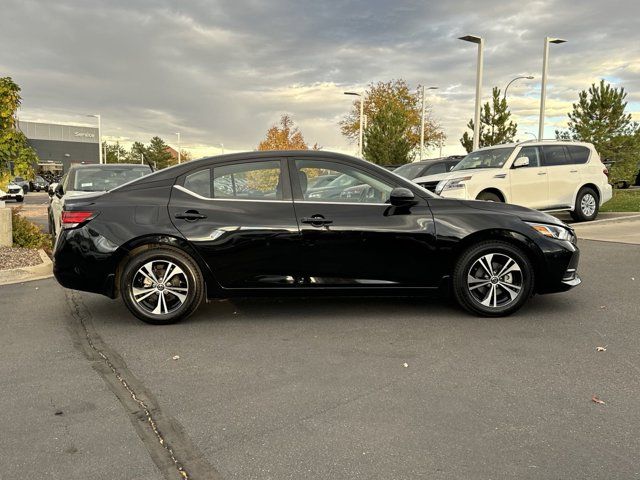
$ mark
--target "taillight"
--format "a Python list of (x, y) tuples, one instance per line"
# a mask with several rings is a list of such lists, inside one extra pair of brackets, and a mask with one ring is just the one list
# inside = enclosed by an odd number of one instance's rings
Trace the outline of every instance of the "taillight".
[(62, 211), (62, 220), (61, 225), (63, 229), (73, 229), (95, 217), (97, 213), (90, 211)]
[(604, 175), (608, 178), (609, 176), (609, 172), (607, 168), (605, 167), (603, 171)]

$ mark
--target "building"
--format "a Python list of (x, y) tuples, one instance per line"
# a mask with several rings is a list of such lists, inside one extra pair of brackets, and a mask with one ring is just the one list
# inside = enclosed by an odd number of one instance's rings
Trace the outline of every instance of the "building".
[(66, 172), (71, 165), (85, 163), (99, 163), (99, 138), (98, 129), (93, 127), (22, 121), (18, 121), (18, 127), (26, 136), (30, 145), (36, 152), (39, 158), (38, 171)]

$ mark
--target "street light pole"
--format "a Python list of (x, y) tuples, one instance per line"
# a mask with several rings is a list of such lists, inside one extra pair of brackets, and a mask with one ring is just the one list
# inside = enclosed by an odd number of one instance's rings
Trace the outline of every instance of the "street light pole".
[(509, 86), (516, 81), (522, 79), (526, 79), (530, 80), (534, 79), (534, 76), (519, 76), (514, 78), (506, 85), (504, 92), (503, 99), (506, 99)]
[[(425, 87), (423, 84), (422, 89), (422, 112), (421, 116), (420, 145), (420, 160), (424, 159), (424, 139), (425, 117)], [(427, 88), (427, 90), (432, 90), (439, 89), (435, 85)]]
[(178, 144), (178, 164), (182, 163), (181, 162), (180, 142), (180, 133), (178, 132), (176, 132)]
[(541, 140), (544, 138), (544, 120), (545, 114), (546, 92), (546, 86), (548, 70), (549, 48), (549, 43), (559, 44), (567, 42), (565, 39), (545, 37), (543, 55), (543, 66), (541, 84), (540, 116), (539, 121), (539, 126), (538, 139)]
[(476, 87), (475, 109), (474, 116), (474, 128), (473, 145), (472, 150), (476, 151), (479, 147), (480, 133), (480, 119), (481, 99), (483, 64), (483, 51), (484, 41), (481, 37), (473, 35), (467, 35), (459, 38), (461, 40), (477, 44), (478, 46), (477, 64)]
[(363, 159), (363, 139), (364, 107), (364, 95), (354, 92), (344, 92), (345, 95), (349, 95), (356, 96), (360, 97), (360, 110), (359, 131), (359, 157)]
[(98, 124), (98, 130), (99, 150), (99, 164), (103, 164), (102, 145), (101, 124), (101, 115), (99, 114), (92, 114), (86, 116), (91, 117), (97, 118)]

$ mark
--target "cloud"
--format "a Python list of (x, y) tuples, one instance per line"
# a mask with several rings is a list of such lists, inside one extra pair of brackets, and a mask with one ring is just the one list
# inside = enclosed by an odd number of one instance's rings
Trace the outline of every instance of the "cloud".
[(404, 77), (414, 87), (421, 83), (440, 86), (432, 98), (432, 112), (448, 133), (446, 152), (460, 150), (458, 140), (474, 110), (475, 46), (456, 39), (466, 33), (482, 35), (486, 41), (483, 97), (488, 98), (492, 86), (503, 88), (512, 77), (525, 74), (535, 75), (535, 80), (515, 82), (509, 89), (509, 102), (521, 132), (537, 132), (542, 45), (546, 34), (566, 38), (568, 43), (551, 47), (547, 109), (547, 136), (562, 124), (579, 91), (604, 78), (627, 89), (632, 112), (640, 112), (640, 35), (636, 27), (640, 6), (636, 0), (584, 1), (538, 0), (526, 4), (470, 0), (435, 1), (329, 0), (322, 2), (282, 0), (259, 1), (155, 0), (124, 1), (4, 0), (0, 36), (0, 73), (12, 76), (23, 88), (22, 118), (87, 123), (86, 113), (101, 113), (105, 132), (110, 139), (143, 140), (157, 134), (171, 142), (180, 130), (184, 144), (195, 151), (217, 153), (222, 142), (227, 150), (252, 150), (282, 112), (291, 114), (310, 144), (316, 142), (328, 149), (354, 152), (354, 148), (340, 134), (337, 123), (352, 104), (342, 91), (363, 88), (370, 83)]

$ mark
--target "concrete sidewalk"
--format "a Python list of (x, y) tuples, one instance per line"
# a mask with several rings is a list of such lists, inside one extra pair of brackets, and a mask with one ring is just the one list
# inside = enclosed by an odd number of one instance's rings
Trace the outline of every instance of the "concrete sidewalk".
[(640, 214), (636, 214), (604, 219), (586, 223), (575, 223), (571, 226), (575, 229), (579, 239), (583, 239), (622, 243), (640, 245)]

